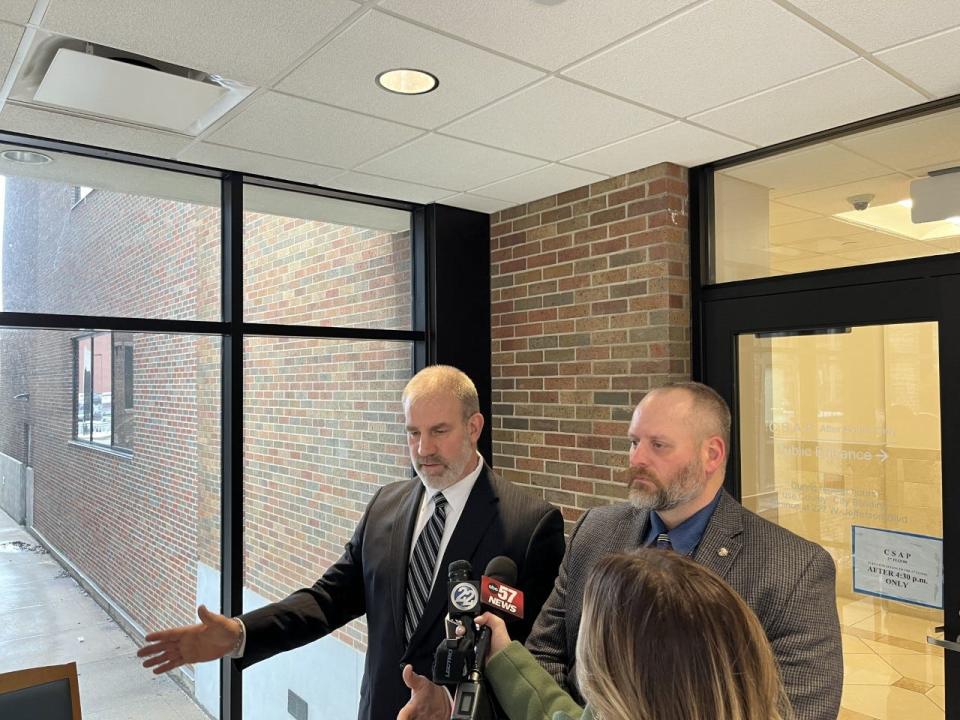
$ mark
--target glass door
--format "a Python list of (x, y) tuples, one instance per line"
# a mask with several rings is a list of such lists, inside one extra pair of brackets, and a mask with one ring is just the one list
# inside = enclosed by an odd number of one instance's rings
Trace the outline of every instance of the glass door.
[(960, 671), (957, 522), (960, 499), (957, 480), (959, 361), (956, 314), (948, 300), (960, 297), (956, 278), (929, 279), (923, 292), (916, 283), (893, 282), (873, 287), (825, 289), (763, 297), (727, 299), (704, 303), (704, 380), (724, 394), (735, 410), (729, 488), (749, 510), (825, 547), (837, 566), (837, 604), (841, 622), (845, 671), (840, 720), (958, 720)]
[(737, 337), (740, 417), (741, 499), (746, 508), (826, 548), (837, 565), (837, 601), (843, 636), (845, 675), (841, 717), (943, 720), (945, 699), (943, 649), (925, 641), (943, 622), (942, 543), (943, 532), (938, 335), (936, 322), (833, 328), (816, 331), (741, 334)]

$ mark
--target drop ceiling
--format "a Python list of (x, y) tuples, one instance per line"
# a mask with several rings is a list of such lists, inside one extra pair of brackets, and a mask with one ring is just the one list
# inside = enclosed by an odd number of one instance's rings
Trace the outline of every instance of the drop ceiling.
[[(297, 3), (254, 0), (4, 0), (0, 5), (0, 128), (381, 196), (490, 212), (664, 161), (690, 166), (878, 114), (960, 92), (960, 4), (954, 0), (914, 0), (908, 3), (878, 3), (874, 0), (603, 0), (477, 0), (473, 2), (430, 0), (319, 0)], [(47, 32), (80, 39), (247, 83), (257, 90), (197, 137), (61, 111), (8, 97), (35, 38)], [(397, 66), (424, 68), (440, 78), (438, 90), (419, 98), (381, 92), (373, 83), (377, 72)], [(850, 147), (863, 164), (870, 163), (870, 153)], [(797, 195), (817, 189), (799, 186), (782, 194)], [(810, 212), (805, 198), (791, 212)]]

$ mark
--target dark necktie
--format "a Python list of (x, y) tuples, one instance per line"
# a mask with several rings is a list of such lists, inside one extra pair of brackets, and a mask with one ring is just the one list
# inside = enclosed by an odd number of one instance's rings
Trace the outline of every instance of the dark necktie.
[(659, 549), (672, 550), (673, 548), (668, 533), (664, 532), (659, 534), (656, 538), (656, 547)]
[(409, 642), (421, 618), (430, 590), (444, 527), (447, 505), (447, 501), (441, 492), (434, 495), (435, 511), (418, 537), (408, 570), (405, 619), (404, 625), (405, 639)]

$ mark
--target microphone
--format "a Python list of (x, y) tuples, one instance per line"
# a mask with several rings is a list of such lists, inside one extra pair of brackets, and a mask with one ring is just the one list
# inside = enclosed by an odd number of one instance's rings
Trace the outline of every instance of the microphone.
[(492, 559), (486, 568), (485, 573), (480, 582), (480, 599), (481, 603), (491, 609), (505, 620), (524, 619), (524, 597), (523, 592), (511, 586), (516, 582), (517, 568), (513, 560), (505, 556), (499, 556)]
[[(474, 661), (475, 634), (472, 619), (480, 613), (480, 599), (479, 582), (471, 579), (472, 566), (469, 561), (459, 560), (451, 563), (448, 567), (448, 611), (445, 620), (445, 638), (435, 650), (433, 670), (433, 681), (438, 684), (456, 684), (467, 678)], [(455, 628), (462, 625), (467, 631), (462, 637), (456, 637)]]
[[(487, 596), (486, 604), (508, 617), (523, 617), (523, 593), (511, 587), (510, 583), (516, 582), (517, 570), (515, 562), (506, 556), (498, 556), (489, 561), (479, 585), (479, 600), (483, 603), (483, 597)], [(451, 720), (476, 720), (482, 696), (482, 678), (491, 639), (491, 629), (487, 626), (483, 626), (478, 633), (473, 652), (472, 662), (465, 679), (457, 684)], [(481, 613), (475, 612), (468, 622), (472, 626), (472, 618)]]

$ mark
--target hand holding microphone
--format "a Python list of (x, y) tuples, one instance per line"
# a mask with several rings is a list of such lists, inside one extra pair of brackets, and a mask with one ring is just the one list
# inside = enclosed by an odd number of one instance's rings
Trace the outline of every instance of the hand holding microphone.
[[(496, 654), (507, 647), (511, 641), (505, 621), (496, 615), (490, 612), (486, 612), (473, 619), (476, 626), (489, 628), (490, 636), (489, 649), (485, 661), (488, 661)], [(461, 636), (466, 632), (462, 626), (457, 628), (457, 635)]]

